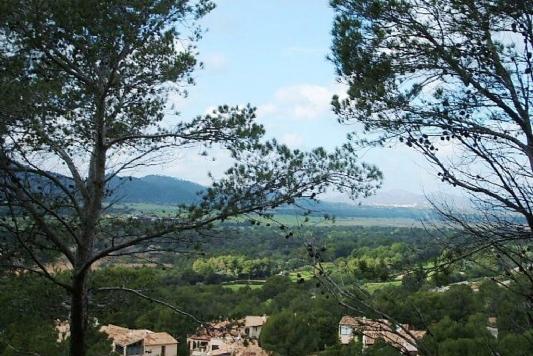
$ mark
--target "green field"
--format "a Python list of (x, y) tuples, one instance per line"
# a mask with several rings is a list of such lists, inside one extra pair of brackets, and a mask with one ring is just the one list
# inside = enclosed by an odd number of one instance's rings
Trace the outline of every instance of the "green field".
[[(334, 221), (325, 219), (319, 216), (309, 216), (307, 220), (302, 216), (283, 214), (278, 214), (269, 219), (260, 217), (255, 219), (263, 225), (270, 224), (274, 225), (279, 224), (290, 226), (297, 226), (303, 224), (309, 226), (330, 226), (334, 225), (341, 226), (379, 226), (402, 227), (418, 227), (422, 226), (421, 221), (414, 219), (407, 218), (365, 217), (349, 217), (335, 218)], [(178, 211), (178, 207), (174, 205), (165, 205), (146, 203), (123, 203), (114, 205), (115, 213), (130, 215), (152, 215), (160, 217), (171, 216), (175, 215)], [(245, 217), (236, 217), (231, 221), (240, 222), (245, 222), (249, 219)]]
[(289, 277), (292, 282), (297, 282), (299, 278), (302, 278), (307, 281), (308, 280), (313, 278), (314, 276), (313, 272), (310, 268), (308, 269), (304, 269), (296, 271), (291, 272), (289, 273)]
[(367, 290), (369, 293), (373, 293), (377, 290), (390, 286), (396, 286), (394, 287), (400, 286), (402, 282), (399, 280), (396, 280), (392, 281), (382, 282), (364, 283), (363, 288)]
[(263, 285), (261, 284), (248, 284), (238, 283), (236, 284), (224, 284), (223, 287), (229, 289), (234, 290), (232, 291), (237, 291), (243, 288), (249, 287), (251, 289), (259, 289), (263, 287)]
[(174, 205), (165, 205), (146, 203), (121, 203), (113, 206), (114, 210), (115, 211), (120, 214), (121, 213), (129, 215), (137, 215), (141, 214), (146, 215), (153, 215), (162, 217), (175, 215), (178, 211), (178, 207)]
[[(273, 225), (276, 223), (291, 226), (296, 226), (300, 225), (309, 226), (374, 226), (401, 227), (419, 227), (423, 226), (422, 222), (416, 219), (402, 218), (382, 218), (350, 217), (336, 218), (333, 220), (329, 219), (327, 220), (322, 217), (316, 216), (310, 216), (305, 219), (305, 217), (296, 215), (279, 215), (274, 215), (272, 219), (260, 218), (258, 220), (262, 225), (269, 223)], [(241, 222), (248, 220), (245, 218), (236, 218), (232, 220)]]

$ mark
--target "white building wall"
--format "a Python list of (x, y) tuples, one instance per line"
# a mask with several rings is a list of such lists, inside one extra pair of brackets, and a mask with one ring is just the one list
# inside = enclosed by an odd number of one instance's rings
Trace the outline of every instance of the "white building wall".
[(251, 338), (256, 338), (258, 339), (260, 335), (262, 327), (260, 326), (256, 327), (249, 327), (248, 337)]
[[(162, 354), (162, 346), (158, 345), (156, 346), (145, 346), (145, 355), (154, 356), (161, 356)], [(177, 344), (173, 344), (175, 345), (165, 345), (165, 356), (176, 356), (178, 355)]]
[(339, 339), (342, 345), (343, 344), (349, 344), (354, 338), (353, 330), (352, 327), (345, 325), (340, 325), (339, 328)]

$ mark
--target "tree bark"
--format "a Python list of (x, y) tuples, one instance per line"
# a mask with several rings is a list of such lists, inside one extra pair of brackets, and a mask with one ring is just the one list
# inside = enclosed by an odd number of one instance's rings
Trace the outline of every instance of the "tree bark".
[(102, 212), (102, 204), (105, 193), (105, 179), (106, 151), (104, 143), (106, 130), (104, 121), (104, 107), (105, 97), (102, 93), (98, 102), (94, 121), (96, 129), (95, 143), (89, 164), (89, 170), (87, 184), (88, 195), (84, 205), (84, 221), (80, 241), (78, 245), (78, 252), (72, 286), (70, 326), (71, 330), (70, 351), (70, 356), (86, 356), (86, 335), (88, 327), (88, 290), (87, 281), (90, 270), (90, 262), (93, 256), (94, 243), (96, 236), (96, 228)]
[(531, 171), (533, 174), (533, 138), (530, 138), (528, 135), (528, 140), (527, 144), (528, 146), (528, 150), (527, 154), (530, 166)]
[(87, 273), (83, 272), (82, 274), (75, 277), (73, 283), (71, 297), (70, 324), (70, 356), (86, 356), (86, 334), (88, 326), (88, 308)]

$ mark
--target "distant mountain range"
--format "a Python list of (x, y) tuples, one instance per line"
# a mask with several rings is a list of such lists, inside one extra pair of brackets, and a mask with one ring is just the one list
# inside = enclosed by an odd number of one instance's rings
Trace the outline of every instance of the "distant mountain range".
[[(193, 203), (199, 201), (202, 194), (207, 188), (196, 183), (167, 176), (157, 175), (148, 175), (140, 178), (128, 176), (112, 178), (109, 187), (112, 191), (111, 200), (123, 203), (145, 203), (167, 205), (173, 205)], [(429, 210), (430, 206), (425, 195), (399, 190), (379, 191), (375, 196), (352, 203), (343, 203), (324, 200), (317, 202), (304, 199), (299, 200), (298, 204), (306, 209), (316, 211), (316, 214), (325, 213), (341, 216), (357, 216), (389, 214), (402, 216), (425, 213)], [(39, 186), (44, 185), (37, 177), (27, 177), (36, 189), (43, 189)], [(460, 202), (465, 200), (448, 195), (439, 195), (439, 200), (445, 199)], [(297, 208), (288, 206), (277, 209), (286, 213), (296, 212)], [(57, 174), (58, 179), (65, 181), (65, 185), (72, 185), (69, 178)]]
[[(140, 178), (134, 177), (122, 177), (113, 179), (111, 183), (111, 187), (114, 191), (113, 198), (127, 203), (179, 204), (195, 202), (199, 200), (199, 195), (207, 188), (196, 183), (167, 176), (157, 175), (148, 175)], [(336, 208), (333, 210), (352, 208), (358, 205), (374, 207), (399, 208), (427, 208), (430, 206), (425, 195), (410, 192), (402, 190), (389, 190), (387, 191), (379, 191), (376, 195), (357, 201), (352, 204), (348, 203), (342, 203), (325, 200), (320, 203), (322, 207)], [(457, 198), (446, 195), (445, 198)], [(315, 202), (310, 204), (315, 207)]]
[[(428, 207), (424, 196), (402, 191), (391, 191), (389, 192), (381, 192), (377, 196), (364, 200), (361, 205), (327, 201), (316, 202), (308, 199), (299, 199), (297, 203), (299, 207), (291, 206), (284, 206), (276, 209), (277, 214), (299, 215), (303, 213), (301, 208), (311, 211), (311, 215), (320, 216), (327, 214), (340, 218), (401, 218), (418, 219), (426, 217), (431, 213)], [(122, 177), (114, 179), (111, 184), (114, 193), (112, 198), (123, 203), (145, 203), (167, 205), (175, 205), (185, 203), (193, 203), (199, 200), (200, 195), (206, 188), (199, 184), (166, 176), (151, 175), (140, 178), (132, 177)]]
[[(128, 176), (118, 177), (113, 177), (109, 182), (107, 187), (111, 192), (111, 196), (109, 200), (122, 203), (147, 203), (171, 205), (175, 205), (187, 203), (192, 203), (200, 200), (200, 195), (207, 187), (189, 181), (177, 179), (172, 177), (157, 175), (149, 175), (140, 178)], [(32, 174), (20, 173), (19, 178), (27, 184), (32, 190), (51, 195), (61, 195), (63, 192), (56, 186), (46, 179)], [(64, 185), (68, 189), (75, 189), (75, 185), (71, 178), (63, 175), (52, 172), (48, 172)], [(0, 173), (0, 179), (4, 179), (1, 171)]]
[(359, 201), (361, 205), (369, 206), (392, 207), (417, 208), (432, 208), (431, 202), (435, 202), (440, 205), (444, 203), (462, 210), (468, 210), (472, 209), (472, 204), (467, 196), (456, 195), (448, 192), (434, 192), (418, 194), (402, 190), (390, 190), (388, 191), (379, 191), (374, 195)]
[(156, 175), (150, 175), (139, 178), (133, 177), (120, 177), (112, 180), (110, 186), (113, 191), (112, 199), (118, 200), (125, 203), (134, 203), (175, 204), (192, 203), (199, 200), (199, 196), (206, 188), (199, 184), (166, 176)]
[(418, 194), (402, 190), (389, 190), (385, 191), (379, 191), (374, 195), (364, 199), (360, 200), (361, 205), (377, 206), (388, 207), (408, 207), (415, 208), (428, 207), (429, 205), (426, 196), (422, 194)]

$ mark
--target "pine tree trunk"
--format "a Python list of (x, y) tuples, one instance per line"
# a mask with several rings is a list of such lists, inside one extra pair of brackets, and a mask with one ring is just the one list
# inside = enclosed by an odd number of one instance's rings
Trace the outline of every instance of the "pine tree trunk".
[(73, 281), (73, 289), (71, 297), (71, 306), (70, 327), (71, 331), (70, 346), (70, 356), (86, 356), (86, 336), (88, 328), (88, 287), (87, 282), (90, 271), (90, 266), (86, 265), (93, 255), (93, 251), (96, 229), (102, 210), (102, 202), (104, 198), (105, 186), (105, 174), (106, 152), (103, 144), (105, 136), (104, 116), (103, 115), (104, 97), (102, 96), (100, 101), (97, 106), (97, 113), (95, 121), (97, 129), (97, 138), (89, 165), (88, 186), (89, 197), (85, 204), (85, 208), (83, 233), (81, 235)]
[(71, 297), (70, 324), (70, 356), (86, 356), (86, 336), (88, 325), (88, 299), (86, 282), (87, 278), (85, 272), (84, 274), (75, 278), (73, 282), (73, 289)]

